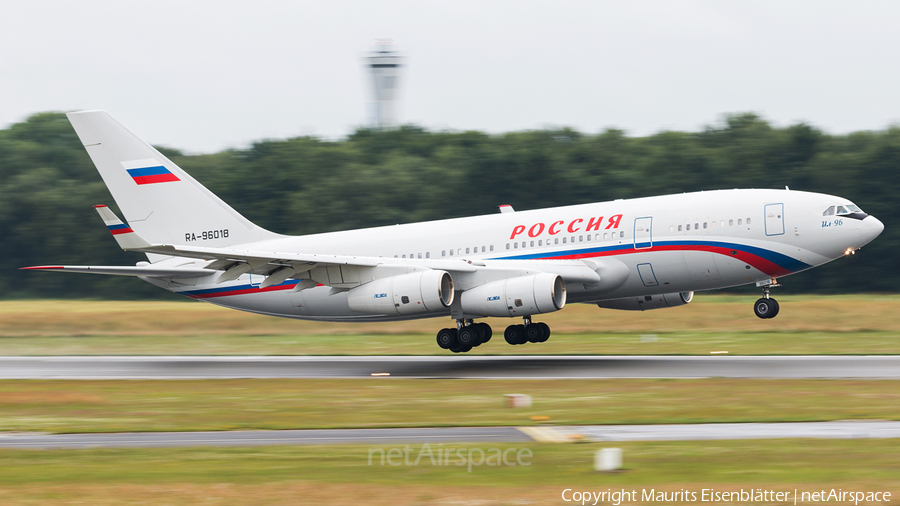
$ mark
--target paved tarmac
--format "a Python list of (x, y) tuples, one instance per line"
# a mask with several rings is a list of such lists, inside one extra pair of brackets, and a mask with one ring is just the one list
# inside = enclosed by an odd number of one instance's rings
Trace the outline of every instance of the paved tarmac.
[(423, 356), (270, 356), (262, 357), (240, 356), (56, 356), (38, 357), (0, 356), (0, 379), (214, 379), (237, 378), (354, 378), (380, 376), (420, 378), (522, 379), (535, 378), (675, 378), (721, 377), (734, 378), (900, 378), (900, 355), (859, 356), (718, 356)]
[(197, 432), (159, 432), (50, 435), (46, 434), (0, 433), (0, 448), (37, 449), (58, 449), (136, 447), (188, 447), (207, 446), (226, 447), (249, 446), (358, 444), (378, 446), (414, 444), (509, 443), (543, 442), (562, 443), (579, 439), (598, 442), (716, 440), (800, 438), (848, 439), (855, 438), (900, 438), (900, 422), (878, 421), (853, 421), (847, 422), (711, 424), (685, 425), (635, 425), (554, 427), (550, 426), (520, 427), (357, 429)]

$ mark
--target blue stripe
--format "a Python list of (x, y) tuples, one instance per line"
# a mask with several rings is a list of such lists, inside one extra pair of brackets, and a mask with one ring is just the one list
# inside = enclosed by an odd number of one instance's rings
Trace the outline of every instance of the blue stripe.
[[(793, 272), (798, 272), (812, 267), (810, 265), (786, 255), (773, 251), (751, 246), (734, 243), (707, 241), (658, 241), (653, 243), (653, 247), (672, 246), (709, 246), (725, 248), (753, 254), (767, 260)], [(499, 257), (496, 259), (540, 259), (574, 255), (579, 255), (623, 251), (632, 251), (636, 252), (653, 251), (652, 249), (642, 250), (635, 250), (633, 244), (577, 249), (550, 252)]]
[(151, 176), (153, 175), (170, 174), (171, 172), (163, 166), (155, 166), (153, 167), (139, 168), (131, 169), (127, 169), (127, 171), (131, 177)]
[[(192, 290), (177, 292), (182, 295), (203, 295), (240, 290), (244, 290), (258, 288), (258, 284), (253, 285), (249, 284), (244, 284), (246, 285), (231, 286), (219, 288), (196, 290)], [(281, 283), (272, 286), (294, 285), (300, 280), (293, 279), (289, 279)]]
[(109, 225), (108, 227), (109, 231), (122, 229), (129, 228), (127, 224), (120, 224), (118, 225)]

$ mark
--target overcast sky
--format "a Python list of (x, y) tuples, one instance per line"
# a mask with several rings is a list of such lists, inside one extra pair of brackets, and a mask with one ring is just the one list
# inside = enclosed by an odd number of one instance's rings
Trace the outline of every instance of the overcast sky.
[(366, 122), (370, 88), (361, 59), (378, 39), (391, 38), (408, 60), (401, 78), (400, 121), (432, 129), (506, 131), (566, 125), (591, 134), (612, 126), (642, 136), (667, 129), (696, 130), (719, 121), (723, 113), (753, 111), (781, 126), (803, 121), (833, 133), (882, 129), (900, 120), (900, 2), (752, 1), (454, 1), (167, 1), (85, 0), (52, 2), (35, 0), (0, 2), (0, 128), (23, 120), (33, 112), (104, 109), (147, 141), (196, 153), (246, 146), (255, 140), (310, 135), (339, 139)]

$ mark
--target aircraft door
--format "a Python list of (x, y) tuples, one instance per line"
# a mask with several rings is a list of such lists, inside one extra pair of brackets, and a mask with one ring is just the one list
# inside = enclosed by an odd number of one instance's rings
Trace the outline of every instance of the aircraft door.
[(636, 218), (634, 224), (634, 249), (648, 249), (652, 247), (652, 217), (644, 217), (640, 218)]
[(769, 204), (765, 206), (765, 231), (767, 236), (782, 235), (784, 234), (784, 225), (783, 204), (779, 203), (780, 204)]
[(644, 286), (649, 287), (654, 287), (660, 285), (656, 277), (651, 264), (647, 263), (637, 264), (638, 273)]

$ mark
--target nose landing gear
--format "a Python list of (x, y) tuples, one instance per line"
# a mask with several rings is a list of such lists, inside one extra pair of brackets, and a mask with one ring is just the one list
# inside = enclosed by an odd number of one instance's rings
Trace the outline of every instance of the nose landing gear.
[(770, 288), (779, 286), (774, 278), (763, 282), (757, 283), (757, 286), (762, 286), (763, 290), (763, 297), (756, 301), (754, 307), (754, 312), (756, 316), (762, 319), (767, 319), (774, 318), (779, 313), (779, 305), (777, 301), (769, 296)]

